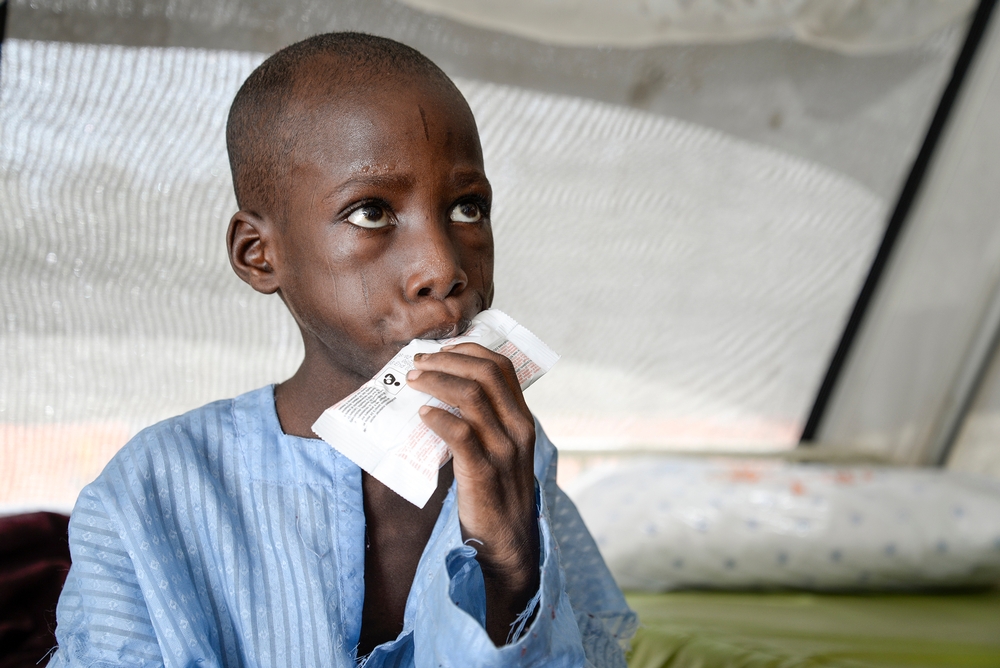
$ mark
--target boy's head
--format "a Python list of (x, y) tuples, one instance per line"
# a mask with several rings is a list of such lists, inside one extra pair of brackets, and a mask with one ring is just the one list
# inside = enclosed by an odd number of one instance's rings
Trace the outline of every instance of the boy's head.
[(261, 293), (279, 292), (301, 328), (306, 346), (306, 364), (322, 363), (364, 380), (373, 375), (400, 347), (415, 337), (442, 337), (459, 330), (493, 299), (493, 246), (489, 215), (491, 189), (485, 174), (475, 119), (460, 92), (442, 71), (415, 50), (390, 40), (352, 32), (316, 36), (275, 53), (251, 74), (235, 98), (227, 127), (227, 141), (239, 211), (232, 219), (228, 236), (231, 262), (238, 275)]

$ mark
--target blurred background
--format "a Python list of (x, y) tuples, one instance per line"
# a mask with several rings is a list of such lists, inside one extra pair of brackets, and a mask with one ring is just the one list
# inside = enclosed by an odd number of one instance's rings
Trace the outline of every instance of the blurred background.
[[(910, 464), (951, 462), (1000, 472), (1000, 453), (986, 444), (1000, 429), (1000, 378), (981, 384), (997, 323), (987, 321), (998, 278), (997, 159), (972, 155), (1000, 133), (992, 76), (997, 62), (992, 36), (973, 91), (960, 119), (952, 119), (947, 139), (960, 173), (938, 178), (936, 191), (894, 226), (907, 232), (882, 243), (968, 35), (975, 6), (971, 1), (810, 0), (758, 2), (568, 0), (544, 3), (455, 0), (360, 1), (16, 0), (8, 2), (0, 74), (0, 474), (0, 508), (69, 508), (79, 491), (130, 436), (156, 420), (290, 376), (302, 356), (298, 332), (277, 298), (260, 297), (233, 276), (225, 256), (224, 231), (235, 206), (222, 134), (228, 106), (241, 81), (269, 52), (319, 31), (358, 30), (392, 37), (424, 51), (455, 79), (476, 112), (495, 195), (497, 305), (526, 325), (564, 356), (554, 371), (529, 392), (529, 403), (565, 454), (565, 476), (610, 454), (635, 451), (774, 452), (794, 449), (802, 439), (864, 458)], [(858, 302), (880, 246), (886, 246), (873, 294)], [(989, 344), (969, 360), (978, 336)]]
[[(644, 626), (630, 658), (631, 666), (997, 666), (1000, 657), (1000, 358), (1000, 24), (992, 0), (293, 0), (6, 0), (0, 62), (0, 523), (5, 533), (25, 511), (69, 512), (79, 492), (133, 434), (155, 421), (289, 377), (303, 356), (298, 332), (278, 298), (256, 294), (229, 269), (223, 238), (235, 206), (223, 136), (228, 107), (241, 82), (270, 52), (319, 32), (356, 29), (397, 39), (425, 53), (454, 78), (476, 114), (494, 194), (497, 305), (563, 355), (551, 373), (527, 392), (528, 402), (560, 450), (560, 482), (576, 502), (619, 584), (630, 590), (731, 589), (755, 594), (629, 594)], [(65, 517), (33, 515), (59, 553), (51, 572), (65, 574)], [(51, 647), (51, 603), (44, 609), (34, 649)], [(0, 612), (14, 611), (11, 578), (0, 577)], [(0, 570), (27, 551), (4, 537)], [(0, 618), (0, 667), (8, 638), (28, 637)], [(917, 590), (951, 594), (896, 597)]]

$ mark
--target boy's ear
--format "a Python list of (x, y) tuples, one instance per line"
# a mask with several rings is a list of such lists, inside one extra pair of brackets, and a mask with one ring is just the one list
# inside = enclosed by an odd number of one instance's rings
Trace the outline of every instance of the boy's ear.
[(276, 252), (276, 244), (274, 224), (261, 218), (255, 214), (241, 210), (232, 217), (227, 234), (227, 243), (230, 262), (236, 274), (256, 291), (266, 294), (275, 293), (280, 287), (273, 267), (273, 257)]

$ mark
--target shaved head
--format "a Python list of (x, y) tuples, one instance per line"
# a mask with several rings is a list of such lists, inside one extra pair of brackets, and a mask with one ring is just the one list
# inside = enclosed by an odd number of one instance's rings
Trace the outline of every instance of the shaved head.
[(336, 103), (349, 95), (354, 96), (400, 82), (417, 83), (439, 89), (442, 94), (457, 99), (468, 109), (464, 98), (447, 75), (428, 58), (411, 47), (389, 39), (361, 33), (343, 32), (317, 35), (287, 47), (273, 54), (251, 73), (236, 95), (229, 114), (226, 133), (227, 146), (237, 202), (240, 209), (280, 217), (281, 197), (295, 154), (309, 142), (309, 112), (316, 107)]

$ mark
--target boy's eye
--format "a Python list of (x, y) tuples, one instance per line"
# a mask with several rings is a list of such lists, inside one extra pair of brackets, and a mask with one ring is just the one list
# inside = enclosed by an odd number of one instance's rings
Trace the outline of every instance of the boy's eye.
[(368, 205), (360, 207), (353, 212), (347, 217), (347, 221), (352, 224), (363, 228), (372, 229), (388, 226), (391, 222), (387, 213), (382, 207), (374, 205)]
[(479, 205), (473, 202), (464, 202), (454, 206), (450, 212), (449, 217), (452, 222), (470, 223), (479, 222), (483, 217), (483, 213)]

